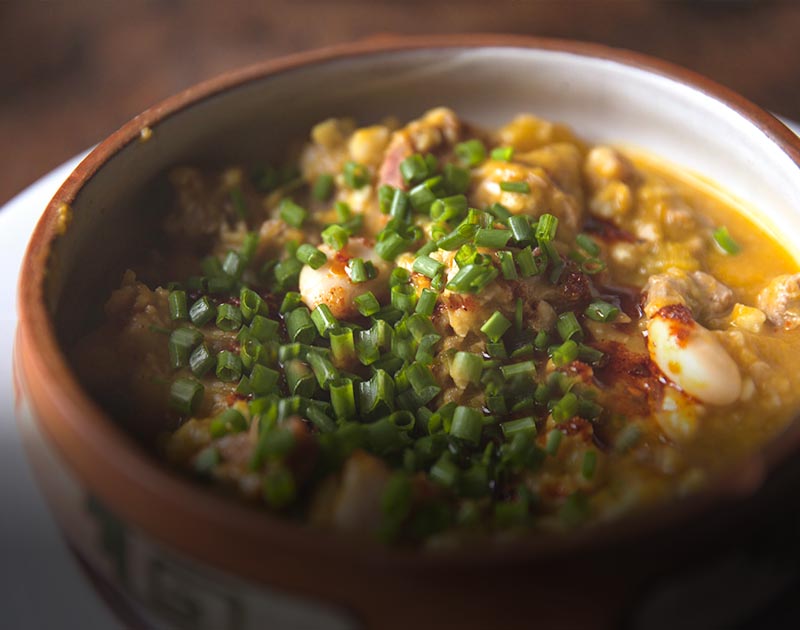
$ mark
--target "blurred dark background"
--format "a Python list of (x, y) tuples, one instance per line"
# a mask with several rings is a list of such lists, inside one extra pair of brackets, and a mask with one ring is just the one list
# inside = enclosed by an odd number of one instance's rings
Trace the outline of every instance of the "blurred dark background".
[(256, 2), (205, 0), (0, 0), (0, 204), (6, 201), (30, 183), (76, 153), (92, 145), (146, 107), (187, 86), (235, 67), (281, 54), (361, 38), (377, 33), (500, 32), (589, 40), (648, 53), (687, 66), (737, 90), (755, 102), (782, 115), (800, 120), (800, 0), (403, 0), (399, 1), (317, 0), (276, 0)]

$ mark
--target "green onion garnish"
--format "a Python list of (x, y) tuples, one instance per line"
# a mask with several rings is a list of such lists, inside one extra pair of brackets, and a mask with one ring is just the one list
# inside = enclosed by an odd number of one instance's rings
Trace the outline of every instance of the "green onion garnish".
[(438, 292), (426, 288), (421, 291), (417, 304), (415, 308), (415, 312), (423, 315), (429, 317), (433, 314), (438, 297)]
[(257, 315), (268, 315), (268, 307), (265, 301), (259, 294), (252, 290), (247, 288), (243, 288), (240, 292), (240, 307), (242, 315), (245, 321), (250, 322)]
[(504, 317), (502, 313), (496, 310), (481, 327), (480, 330), (492, 341), (498, 341), (512, 325), (510, 321)]
[(237, 410), (233, 408), (227, 408), (212, 420), (209, 426), (209, 432), (213, 438), (218, 438), (230, 433), (234, 433), (241, 432), (247, 429), (247, 422), (243, 415)]
[(447, 189), (450, 194), (463, 194), (467, 192), (470, 184), (470, 174), (468, 170), (453, 164), (447, 164), (444, 168), (444, 176)]
[(505, 229), (479, 228), (475, 235), (475, 244), (479, 246), (497, 249), (504, 247), (512, 236), (512, 232)]
[(336, 379), (330, 382), (329, 386), (331, 401), (336, 418), (340, 421), (356, 418), (356, 408), (353, 384), (352, 379), (344, 377)]
[(348, 161), (344, 167), (343, 173), (345, 184), (350, 188), (355, 189), (359, 189), (370, 183), (371, 176), (368, 170), (365, 166), (353, 161)]
[(582, 476), (587, 480), (593, 479), (595, 473), (597, 460), (597, 452), (593, 450), (588, 450), (584, 455), (582, 463), (581, 472)]
[(508, 225), (512, 235), (517, 244), (521, 246), (530, 245), (532, 242), (534, 234), (529, 221), (527, 217), (523, 215), (513, 215), (508, 218)]
[(172, 383), (170, 391), (170, 407), (182, 415), (191, 415), (200, 403), (204, 394), (204, 386), (199, 382), (193, 378), (179, 378)]
[(717, 244), (722, 250), (724, 252), (730, 255), (736, 255), (741, 251), (741, 247), (731, 236), (726, 226), (722, 226), (713, 232), (713, 237)]
[(353, 300), (359, 313), (366, 317), (372, 316), (380, 310), (380, 304), (371, 291), (367, 291), (367, 292), (358, 296)]
[(557, 402), (556, 402), (551, 411), (554, 420), (558, 423), (566, 422), (577, 414), (579, 404), (577, 396), (573, 392), (569, 391)]
[(593, 239), (586, 234), (580, 233), (576, 238), (576, 244), (590, 256), (595, 257), (600, 253), (600, 247)]
[(317, 330), (308, 308), (302, 306), (290, 311), (286, 317), (286, 323), (287, 333), (291, 341), (308, 344), (312, 342), (317, 336)]
[(334, 179), (332, 175), (326, 173), (324, 174), (320, 174), (315, 181), (312, 190), (312, 196), (319, 201), (324, 201), (330, 198), (334, 188)]
[(203, 296), (193, 304), (189, 311), (189, 315), (192, 323), (199, 327), (203, 326), (214, 318), (216, 314), (216, 309), (206, 296)]
[(242, 325), (243, 320), (242, 311), (237, 307), (231, 304), (224, 303), (219, 305), (217, 311), (216, 324), (219, 329), (226, 331), (237, 331)]
[(234, 382), (239, 380), (242, 375), (243, 366), (241, 358), (236, 354), (227, 350), (223, 350), (217, 354), (216, 369), (216, 377), (225, 382)]
[(559, 315), (557, 322), (557, 329), (562, 340), (566, 341), (573, 338), (579, 341), (583, 339), (583, 331), (575, 315), (572, 311), (568, 311)]
[(585, 309), (585, 315), (592, 320), (600, 322), (609, 322), (614, 321), (620, 312), (620, 309), (612, 304), (601, 300), (595, 300)]
[(455, 154), (467, 167), (475, 167), (486, 159), (486, 150), (484, 145), (479, 139), (473, 139), (468, 141), (460, 143), (455, 146)]
[(298, 247), (296, 254), (297, 259), (303, 263), (308, 265), (313, 269), (318, 269), (324, 265), (327, 261), (327, 256), (315, 246), (305, 243)]
[(480, 441), (483, 427), (483, 416), (479, 411), (470, 407), (462, 406), (458, 406), (454, 413), (450, 430), (450, 435), (469, 443), (477, 445)]
[(339, 225), (333, 224), (324, 229), (321, 234), (323, 242), (336, 251), (341, 251), (347, 244), (349, 236), (347, 231)]
[(444, 269), (444, 265), (440, 262), (431, 258), (428, 256), (423, 255), (417, 257), (414, 262), (412, 267), (414, 271), (430, 278), (435, 277), (438, 273)]
[(506, 192), (521, 193), (525, 194), (530, 192), (530, 187), (527, 182), (517, 181), (505, 181), (499, 183), (501, 190)]
[(243, 220), (247, 219), (248, 214), (246, 202), (240, 186), (236, 186), (229, 190), (229, 195), (231, 202), (238, 217)]
[(483, 369), (483, 360), (480, 355), (468, 352), (457, 352), (452, 361), (450, 367), (450, 374), (452, 379), (459, 388), (463, 388), (470, 384), (479, 385)]
[(290, 471), (283, 466), (276, 466), (269, 469), (262, 481), (262, 495), (267, 505), (274, 509), (280, 509), (292, 503), (296, 495), (296, 487), (293, 475)]
[(565, 341), (554, 349), (552, 353), (552, 360), (557, 367), (563, 367), (573, 362), (578, 358), (579, 348), (577, 343), (570, 339)]
[(548, 434), (546, 442), (545, 450), (548, 455), (553, 456), (557, 454), (563, 435), (561, 431), (557, 429), (552, 429)]
[(327, 304), (321, 303), (312, 311), (310, 316), (320, 336), (327, 338), (331, 330), (336, 330), (339, 326), (339, 322), (333, 315)]
[(550, 242), (554, 240), (558, 226), (558, 218), (551, 214), (545, 213), (540, 217), (537, 225), (535, 234), (537, 241), (541, 244)]
[(176, 329), (171, 333), (168, 344), (171, 366), (176, 369), (187, 366), (189, 362), (190, 355), (195, 346), (202, 341), (203, 335), (196, 329), (184, 327)]
[(185, 320), (189, 319), (189, 314), (187, 304), (187, 299), (186, 292), (182, 290), (174, 290), (169, 293), (168, 302), (170, 317), (173, 321), (178, 320)]
[(215, 358), (210, 352), (209, 347), (205, 344), (201, 344), (192, 352), (189, 358), (189, 366), (193, 374), (198, 377), (204, 376), (216, 363)]
[(301, 295), (298, 292), (290, 291), (286, 293), (279, 309), (280, 314), (284, 314), (298, 307), (303, 303)]
[(413, 154), (401, 162), (399, 168), (401, 174), (406, 184), (416, 183), (425, 179), (430, 175), (429, 170), (425, 160), (421, 154)]
[(511, 146), (503, 146), (495, 148), (491, 152), (491, 159), (499, 161), (509, 161), (512, 159), (514, 152), (514, 148)]
[(306, 210), (288, 198), (281, 199), (279, 206), (279, 216), (289, 225), (296, 228), (300, 228), (308, 214)]
[(346, 268), (346, 272), (348, 276), (353, 283), (362, 283), (377, 277), (377, 271), (374, 265), (371, 261), (365, 261), (361, 258), (353, 258), (348, 261)]

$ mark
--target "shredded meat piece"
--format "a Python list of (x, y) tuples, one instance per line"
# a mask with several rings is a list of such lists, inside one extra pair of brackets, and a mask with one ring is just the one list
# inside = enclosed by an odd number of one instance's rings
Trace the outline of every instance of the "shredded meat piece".
[(651, 276), (642, 292), (647, 296), (644, 305), (644, 311), (648, 317), (652, 317), (664, 306), (680, 305), (688, 306), (696, 320), (702, 323), (725, 315), (733, 306), (733, 293), (728, 287), (709, 274), (700, 271), (688, 272), (675, 268), (671, 268), (664, 273)]
[(791, 275), (781, 275), (772, 280), (766, 288), (762, 290), (757, 299), (758, 306), (766, 315), (770, 322), (777, 326), (787, 330), (793, 329), (800, 325), (800, 273)]
[(435, 151), (444, 145), (453, 146), (459, 139), (462, 127), (461, 122), (454, 112), (447, 108), (436, 108), (428, 112), (421, 118), (413, 121), (393, 134), (379, 170), (379, 183), (391, 185), (395, 187), (406, 189), (406, 185), (399, 170), (400, 163), (415, 152), (424, 153)]

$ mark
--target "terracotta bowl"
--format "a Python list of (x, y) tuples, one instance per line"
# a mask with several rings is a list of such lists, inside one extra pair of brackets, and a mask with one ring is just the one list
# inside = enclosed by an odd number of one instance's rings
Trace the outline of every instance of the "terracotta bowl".
[(173, 164), (208, 161), (221, 163), (276, 156), (288, 140), (303, 137), (312, 124), (328, 116), (351, 115), (366, 123), (390, 114), (409, 120), (432, 106), (447, 104), (468, 120), (494, 126), (523, 111), (567, 123), (588, 140), (636, 145), (706, 176), (751, 207), (758, 221), (794, 251), (800, 251), (800, 141), (775, 118), (734, 93), (688, 71), (637, 54), (574, 42), (474, 35), (470, 36), (380, 39), (283, 58), (233, 72), (190, 89), (144, 112), (99, 145), (68, 179), (45, 210), (24, 260), (20, 284), (20, 318), (15, 357), (19, 417), (41, 483), (70, 545), (133, 623), (196, 628), (518, 627), (556, 623), (581, 627), (613, 625), (630, 612), (652, 578), (731, 543), (795, 475), (788, 466), (800, 443), (799, 427), (793, 426), (701, 495), (566, 539), (534, 537), (522, 543), (425, 552), (383, 548), (372, 541), (309, 530), (217, 496), (169, 472), (89, 397), (73, 374), (64, 350), (93, 323), (100, 298), (118, 284), (127, 256), (144, 245), (164, 203), (159, 176)]

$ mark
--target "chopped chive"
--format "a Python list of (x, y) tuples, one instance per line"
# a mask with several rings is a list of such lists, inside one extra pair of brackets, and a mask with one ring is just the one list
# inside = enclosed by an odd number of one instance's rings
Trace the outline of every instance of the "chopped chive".
[(531, 380), (535, 379), (536, 371), (535, 363), (533, 360), (523, 361), (524, 362), (510, 364), (501, 366), (500, 369), (505, 379), (509, 380), (515, 377), (523, 376), (527, 377)]
[(414, 271), (430, 278), (432, 278), (444, 269), (444, 265), (440, 262), (429, 257), (430, 256), (418, 256), (415, 260), (412, 267)]
[(356, 417), (356, 407), (354, 394), (353, 383), (351, 379), (344, 377), (333, 380), (329, 383), (329, 387), (332, 406), (337, 419), (341, 421), (351, 419)]
[(433, 220), (443, 222), (458, 220), (464, 216), (468, 209), (468, 202), (466, 196), (461, 194), (454, 195), (435, 200), (431, 205), (430, 210), (430, 215)]
[(448, 452), (445, 452), (431, 468), (429, 474), (431, 480), (446, 487), (453, 487), (457, 483), (460, 471), (456, 464), (451, 459)]
[(303, 267), (303, 264), (293, 256), (277, 263), (274, 268), (274, 275), (279, 288), (283, 289), (292, 288), (296, 288), (299, 275)]
[(713, 232), (713, 237), (718, 246), (727, 254), (732, 255), (736, 255), (741, 251), (741, 247), (731, 236), (726, 226), (721, 226)]
[(527, 182), (517, 181), (505, 181), (499, 183), (501, 190), (506, 192), (521, 193), (525, 194), (530, 192), (530, 186)]
[(495, 148), (491, 152), (491, 159), (499, 161), (509, 161), (512, 159), (514, 152), (514, 148), (511, 146), (503, 146)]
[(552, 353), (552, 360), (557, 367), (563, 367), (571, 363), (577, 359), (579, 351), (579, 348), (577, 343), (571, 339), (565, 341), (554, 349)]
[(498, 341), (511, 326), (511, 322), (503, 316), (500, 311), (495, 311), (481, 327), (480, 330), (492, 341)]
[(241, 309), (231, 304), (224, 303), (219, 305), (217, 312), (216, 323), (217, 327), (224, 331), (236, 331), (241, 328), (243, 319)]
[(288, 198), (281, 199), (279, 206), (279, 216), (289, 225), (296, 228), (300, 228), (307, 216), (308, 212), (303, 208)]
[(559, 334), (563, 341), (566, 341), (573, 338), (577, 341), (581, 341), (583, 338), (583, 331), (575, 315), (572, 311), (568, 311), (559, 315), (556, 326)]
[(319, 174), (316, 179), (312, 189), (312, 196), (319, 201), (324, 201), (330, 198), (334, 188), (334, 179), (332, 175), (327, 173)]
[(280, 314), (284, 314), (298, 307), (302, 304), (302, 297), (298, 292), (290, 291), (286, 293), (279, 309)]
[(557, 429), (552, 429), (548, 434), (546, 442), (545, 451), (548, 455), (553, 456), (557, 454), (563, 435), (561, 431)]
[(595, 474), (597, 459), (597, 452), (593, 450), (588, 450), (584, 455), (582, 463), (581, 473), (585, 480), (592, 480)]
[(470, 184), (470, 174), (468, 170), (453, 164), (447, 164), (444, 168), (444, 176), (447, 189), (450, 194), (463, 194), (467, 192)]
[(390, 261), (394, 260), (397, 256), (408, 248), (410, 243), (395, 231), (384, 230), (379, 234), (375, 249), (376, 253), (385, 260)]
[(521, 246), (530, 245), (532, 242), (534, 234), (529, 221), (527, 217), (523, 215), (514, 215), (508, 218), (508, 225), (512, 235), (517, 244)]
[(454, 413), (450, 429), (450, 435), (460, 439), (471, 444), (477, 445), (480, 441), (483, 427), (483, 415), (477, 410), (470, 407), (462, 406), (458, 406)]
[(591, 237), (583, 233), (577, 234), (576, 241), (577, 245), (590, 256), (597, 256), (600, 252), (600, 247)]
[(284, 363), (284, 373), (289, 391), (294, 396), (310, 396), (314, 395), (317, 389), (317, 380), (310, 367), (307, 363), (299, 359), (290, 359)]
[(546, 265), (546, 259), (542, 262), (537, 260), (537, 258), (533, 254), (529, 245), (523, 249), (518, 251), (515, 256), (516, 263), (519, 267), (520, 273), (523, 277), (529, 277), (540, 274), (543, 272)]
[(468, 141), (460, 143), (455, 146), (455, 154), (467, 167), (475, 167), (486, 159), (486, 150), (484, 145), (479, 139), (473, 139)]
[(339, 329), (330, 331), (329, 336), (331, 344), (331, 349), (334, 360), (337, 364), (341, 365), (350, 361), (356, 358), (353, 330), (346, 328), (341, 328)]
[(432, 315), (435, 308), (438, 297), (438, 293), (430, 289), (426, 288), (422, 290), (415, 308), (415, 312), (429, 317)]
[(247, 288), (242, 288), (240, 295), (240, 307), (242, 315), (245, 321), (250, 322), (257, 315), (268, 315), (268, 307), (265, 301), (259, 294), (252, 290)]
[(436, 199), (436, 195), (428, 184), (428, 180), (411, 189), (408, 194), (412, 207), (419, 212), (429, 212), (432, 205)]
[(536, 428), (535, 417), (529, 416), (505, 422), (500, 425), (504, 436), (507, 440), (519, 434), (535, 435), (537, 430)]
[(193, 374), (198, 377), (204, 376), (215, 364), (215, 357), (211, 354), (207, 344), (202, 344), (195, 348), (189, 357), (189, 366)]
[(597, 349), (579, 342), (578, 347), (578, 358), (588, 364), (596, 364), (604, 357), (604, 353)]
[(336, 251), (341, 251), (347, 244), (349, 236), (347, 231), (339, 225), (333, 224), (324, 229), (321, 234), (323, 242)]
[(558, 218), (551, 214), (545, 213), (540, 216), (536, 229), (535, 237), (540, 244), (544, 243), (548, 243), (554, 240), (558, 226)]
[(607, 266), (605, 262), (597, 258), (589, 258), (581, 263), (581, 270), (585, 273), (589, 275), (594, 275), (601, 272), (605, 270)]
[(395, 407), (395, 386), (394, 382), (387, 372), (381, 369), (377, 369), (370, 380), (359, 383), (359, 410), (363, 417), (378, 417), (393, 412)]
[(614, 321), (620, 312), (620, 309), (612, 304), (601, 300), (595, 300), (585, 309), (585, 315), (592, 320), (600, 322), (609, 322)]
[(187, 296), (185, 291), (181, 290), (174, 290), (169, 293), (168, 301), (170, 317), (173, 321), (178, 320), (185, 320), (189, 319), (189, 313), (187, 305)]
[(320, 336), (327, 338), (331, 330), (337, 329), (339, 326), (339, 321), (335, 318), (327, 304), (321, 303), (311, 312), (310, 317), (314, 324)]
[(327, 256), (320, 250), (314, 246), (306, 243), (303, 243), (297, 250), (296, 255), (297, 259), (303, 263), (308, 265), (313, 269), (318, 269), (324, 265), (327, 261)]
[(479, 246), (495, 249), (499, 249), (505, 246), (508, 242), (512, 235), (512, 231), (504, 229), (479, 228), (475, 235), (475, 244)]
[(483, 360), (481, 356), (473, 353), (460, 351), (455, 354), (450, 366), (450, 375), (457, 387), (464, 388), (470, 384), (479, 385), (483, 369)]
[(212, 320), (216, 314), (216, 309), (207, 297), (203, 296), (193, 304), (189, 311), (189, 316), (191, 320), (196, 326), (201, 327)]
[(175, 370), (188, 365), (190, 355), (195, 346), (201, 342), (203, 335), (197, 330), (192, 328), (184, 327), (175, 330), (171, 333), (168, 344), (171, 365)]
[(565, 393), (561, 399), (556, 402), (551, 411), (554, 420), (558, 423), (566, 422), (577, 414), (579, 402), (577, 396), (572, 392), (570, 391)]
[(209, 426), (209, 432), (213, 438), (218, 438), (228, 434), (241, 432), (247, 429), (247, 422), (241, 412), (233, 408), (227, 408), (212, 420)]
[(204, 386), (199, 382), (193, 378), (186, 377), (177, 379), (172, 384), (170, 390), (170, 405), (172, 409), (183, 415), (190, 415), (195, 411), (203, 397), (204, 393)]
[(245, 264), (249, 264), (253, 259), (257, 251), (259, 240), (259, 234), (256, 232), (248, 232), (243, 240), (240, 250), (240, 255)]
[(289, 339), (294, 342), (306, 343), (310, 343), (316, 338), (317, 330), (308, 308), (302, 306), (290, 311), (286, 317), (286, 326)]
[(518, 276), (512, 252), (505, 250), (496, 252), (500, 262), (501, 272), (504, 278), (508, 280), (513, 280), (518, 278)]
[(412, 313), (416, 304), (416, 293), (412, 285), (396, 285), (391, 288), (391, 305), (396, 309), (404, 313)]
[(321, 353), (311, 351), (308, 355), (308, 361), (320, 387), (327, 390), (329, 383), (339, 377), (339, 373), (331, 361), (326, 356)]
[(374, 278), (377, 276), (377, 271), (371, 261), (365, 261), (361, 258), (356, 257), (349, 260), (346, 266), (345, 271), (352, 282), (357, 284), (365, 282)]
[(263, 343), (272, 340), (277, 339), (279, 325), (277, 321), (269, 319), (261, 315), (255, 315), (252, 319), (249, 329), (250, 334), (259, 341)]
[(367, 168), (363, 165), (353, 161), (348, 161), (344, 166), (343, 174), (345, 183), (350, 189), (359, 189), (370, 183), (371, 176)]
[(231, 278), (239, 279), (244, 271), (245, 266), (245, 262), (239, 253), (235, 251), (229, 251), (226, 256), (222, 264), (222, 268), (224, 273)]
[(408, 221), (409, 217), (409, 195), (404, 191), (400, 189), (395, 189), (393, 195), (389, 211), (390, 216), (394, 219), (404, 222)]
[(366, 317), (372, 316), (380, 310), (380, 305), (377, 299), (371, 291), (367, 291), (367, 292), (358, 296), (353, 300), (359, 313)]
[(225, 382), (233, 382), (237, 381), (241, 378), (243, 366), (241, 359), (238, 355), (224, 349), (217, 354), (216, 363), (216, 377)]
[[(395, 191), (394, 187), (388, 184), (384, 184), (379, 187), (378, 191), (379, 209), (384, 214), (389, 214)], [(347, 219), (339, 219), (343, 221)]]
[(399, 169), (401, 174), (406, 184), (416, 183), (425, 179), (430, 175), (429, 170), (425, 160), (421, 154), (413, 154), (400, 162)]

